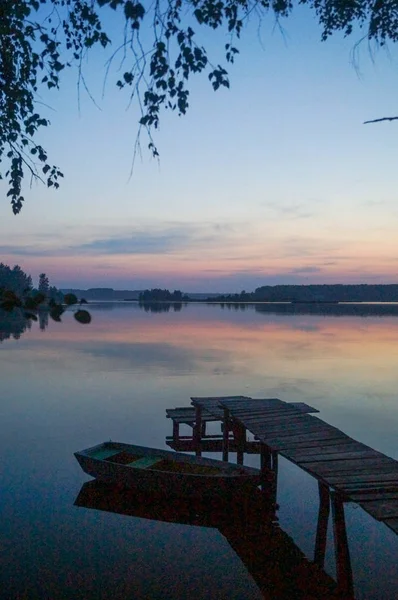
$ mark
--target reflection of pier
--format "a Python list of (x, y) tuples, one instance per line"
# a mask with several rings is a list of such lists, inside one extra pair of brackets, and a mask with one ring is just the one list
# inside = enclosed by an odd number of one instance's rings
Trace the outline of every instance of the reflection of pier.
[(340, 594), (334, 581), (320, 566), (309, 561), (288, 535), (282, 531), (275, 521), (273, 507), (266, 502), (261, 492), (247, 496), (240, 496), (232, 502), (192, 500), (158, 500), (154, 501), (150, 498), (140, 498), (133, 492), (95, 481), (83, 485), (75, 502), (77, 506), (170, 523), (178, 523), (195, 526), (217, 528), (226, 539), (243, 563), (266, 598), (278, 598), (282, 600), (303, 599), (347, 600), (348, 596)]
[[(344, 502), (355, 502), (376, 519), (383, 522), (398, 534), (398, 462), (349, 437), (336, 428), (309, 414), (313, 409), (304, 404), (290, 404), (277, 399), (265, 399), (259, 400), (243, 397), (222, 397), (218, 398), (192, 398), (191, 416), (194, 409), (194, 418), (188, 423), (192, 428), (192, 438), (179, 436), (178, 423), (179, 414), (169, 410), (167, 415), (173, 419), (173, 437), (167, 439), (167, 443), (177, 450), (194, 450), (198, 454), (211, 451), (211, 443), (216, 451), (222, 451), (224, 460), (228, 460), (229, 452), (236, 452), (238, 462), (243, 463), (244, 452), (260, 452), (262, 469), (272, 469), (277, 476), (279, 454), (318, 479), (320, 501), (314, 559), (316, 564), (323, 567), (325, 557), (327, 529), (331, 505), (334, 537), (337, 575), (340, 591), (348, 597), (352, 597), (353, 587), (344, 516)], [(206, 423), (211, 420), (221, 421), (222, 433), (206, 439)], [(247, 431), (254, 436), (255, 442), (247, 440)], [(276, 501), (276, 488), (273, 492)]]

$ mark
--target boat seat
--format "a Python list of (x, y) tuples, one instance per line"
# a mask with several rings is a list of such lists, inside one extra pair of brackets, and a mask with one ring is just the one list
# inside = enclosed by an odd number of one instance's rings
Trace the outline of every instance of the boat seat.
[(127, 466), (130, 466), (143, 469), (148, 468), (163, 460), (161, 457), (157, 457), (149, 456), (147, 457), (143, 457), (137, 460), (127, 463)]
[(103, 460), (112, 456), (120, 453), (120, 450), (112, 448), (100, 448), (100, 449), (96, 451), (91, 454), (90, 452), (90, 456), (93, 458)]

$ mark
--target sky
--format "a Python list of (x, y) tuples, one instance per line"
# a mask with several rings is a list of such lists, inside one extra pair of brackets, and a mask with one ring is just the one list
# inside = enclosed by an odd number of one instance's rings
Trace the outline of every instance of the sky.
[[(324, 283), (397, 283), (398, 249), (398, 203), (397, 182), (398, 122), (363, 125), (364, 120), (398, 114), (398, 55), (394, 48), (371, 50), (365, 42), (354, 48), (362, 34), (358, 30), (349, 39), (339, 35), (321, 43), (321, 29), (307, 8), (300, 8), (284, 22), (281, 32), (270, 16), (260, 27), (254, 19), (244, 31), (236, 63), (229, 68), (231, 87), (214, 93), (205, 75), (192, 79), (190, 109), (183, 119), (172, 113), (164, 113), (155, 140), (160, 152), (160, 162), (152, 159), (142, 138), (142, 158), (137, 158), (131, 175), (139, 114), (136, 106), (128, 107), (128, 96), (113, 85), (120, 76), (115, 62), (102, 95), (107, 52), (96, 51), (84, 67), (88, 86), (100, 109), (82, 89), (78, 100), (76, 70), (64, 74), (60, 92), (44, 93), (42, 112), (50, 118), (52, 124), (38, 138), (66, 175), (58, 192), (26, 182), (24, 209), (15, 217), (6, 197), (7, 185), (0, 181), (0, 263), (18, 264), (36, 280), (41, 272), (48, 274), (51, 284), (63, 288), (113, 287), (117, 289), (170, 288), (186, 291), (221, 292), (251, 291), (260, 285)], [(198, 39), (217, 60), (227, 39), (223, 32), (201, 33)], [(106, 12), (110, 29), (117, 38), (120, 25)]]

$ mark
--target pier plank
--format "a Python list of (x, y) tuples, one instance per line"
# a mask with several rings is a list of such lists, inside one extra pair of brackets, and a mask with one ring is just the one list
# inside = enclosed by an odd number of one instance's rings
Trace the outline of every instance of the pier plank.
[(378, 471), (374, 473), (363, 474), (357, 473), (342, 473), (339, 475), (335, 475), (327, 476), (329, 483), (334, 486), (335, 485), (343, 486), (346, 484), (355, 484), (384, 482), (395, 483), (398, 485), (398, 472), (389, 472), (381, 473)]
[(373, 517), (379, 520), (394, 518), (398, 518), (398, 500), (394, 500), (380, 499), (381, 500), (369, 501), (362, 501), (361, 505), (366, 511), (371, 513)]
[(295, 407), (302, 411), (306, 413), (319, 413), (320, 411), (304, 402), (289, 402), (288, 404)]
[(398, 519), (396, 518), (392, 519), (385, 519), (384, 522), (388, 527), (394, 531), (394, 533), (398, 534)]
[(363, 470), (367, 471), (372, 470), (387, 469), (398, 472), (398, 463), (397, 465), (393, 459), (382, 460), (384, 458), (368, 456), (370, 457), (361, 457), (357, 459), (351, 459), (332, 461), (321, 461), (306, 463), (304, 463), (308, 469), (313, 469), (323, 474), (331, 473), (330, 474), (347, 471), (356, 472)]
[(367, 494), (365, 491), (354, 493), (350, 493), (350, 498), (352, 501), (360, 503), (360, 502), (374, 501), (383, 500), (381, 501), (390, 500), (398, 500), (398, 490), (395, 492), (381, 491), (377, 491), (369, 490)]
[(332, 432), (323, 431), (319, 433), (311, 432), (306, 435), (300, 434), (290, 436), (286, 438), (281, 437), (269, 438), (263, 440), (267, 445), (276, 450), (286, 448), (294, 444), (309, 441), (315, 442), (319, 442), (327, 440), (332, 440), (336, 441), (342, 438), (337, 432), (332, 431)]
[(366, 449), (358, 448), (354, 445), (348, 444), (342, 444), (339, 446), (330, 446), (331, 450), (329, 451), (327, 446), (322, 449), (312, 448), (308, 450), (315, 450), (312, 452), (307, 452), (305, 453), (301, 451), (297, 452), (292, 451), (289, 453), (293, 459), (303, 464), (307, 463), (326, 462), (331, 461), (372, 458), (376, 459), (380, 457), (380, 453), (371, 449)]

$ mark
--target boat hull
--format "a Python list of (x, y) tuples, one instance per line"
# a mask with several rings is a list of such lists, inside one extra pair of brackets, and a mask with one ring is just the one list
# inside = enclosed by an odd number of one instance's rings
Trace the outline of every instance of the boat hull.
[[(234, 465), (210, 459), (195, 457), (168, 451), (111, 442), (109, 442), (74, 454), (84, 472), (99, 480), (120, 485), (146, 495), (179, 497), (213, 495), (231, 496), (232, 494), (257, 487), (260, 482), (260, 472), (256, 469)], [(111, 455), (105, 459), (98, 458), (102, 453), (113, 451), (121, 453), (130, 453), (136, 457), (144, 457), (157, 459), (166, 464), (170, 465), (170, 469), (158, 470), (156, 464), (148, 468), (134, 468), (134, 462), (129, 464), (117, 464)], [(195, 473), (195, 469), (205, 473)], [(212, 473), (206, 475), (206, 469)]]

